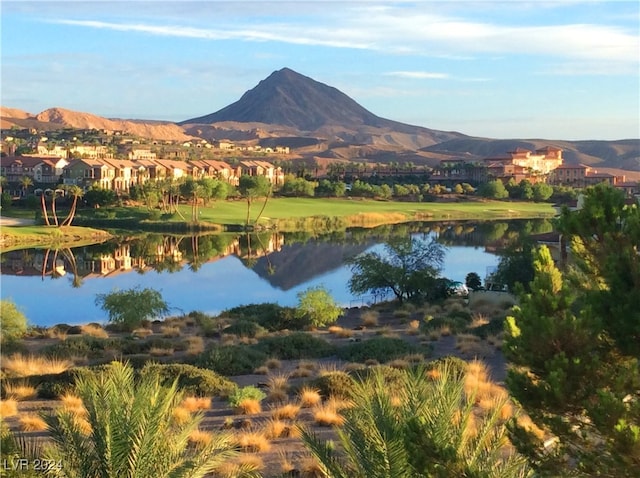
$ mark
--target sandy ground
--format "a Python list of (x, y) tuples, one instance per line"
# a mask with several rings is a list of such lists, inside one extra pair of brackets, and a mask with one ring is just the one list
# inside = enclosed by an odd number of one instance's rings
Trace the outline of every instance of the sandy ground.
[(35, 224), (35, 220), (31, 219), (19, 218), (0, 216), (0, 227), (5, 226), (26, 226)]

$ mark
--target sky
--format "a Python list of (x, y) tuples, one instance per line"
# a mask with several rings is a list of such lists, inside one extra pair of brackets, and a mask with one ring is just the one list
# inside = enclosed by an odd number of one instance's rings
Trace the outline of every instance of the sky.
[(1, 1), (1, 105), (37, 113), (53, 106), (115, 118), (179, 121), (212, 113), (235, 101), (274, 71), (286, 67), (335, 87), (378, 116), (419, 126), (491, 138), (598, 139), (640, 139), (640, 2), (623, 0), (607, 2), (570, 0), (551, 2), (529, 1), (326, 1), (111, 1)]

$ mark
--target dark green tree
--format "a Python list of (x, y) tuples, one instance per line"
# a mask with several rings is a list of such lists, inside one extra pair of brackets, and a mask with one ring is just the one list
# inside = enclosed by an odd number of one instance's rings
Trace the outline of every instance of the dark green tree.
[(479, 290), (482, 285), (482, 281), (479, 275), (475, 272), (471, 272), (466, 275), (465, 281), (465, 285), (469, 288), (473, 290)]
[(485, 198), (496, 199), (505, 199), (509, 197), (509, 193), (501, 180), (497, 179), (486, 182), (481, 185), (478, 189), (479, 194)]
[(533, 200), (537, 202), (541, 202), (545, 201), (551, 197), (553, 193), (553, 187), (545, 183), (541, 182), (537, 182), (532, 189), (533, 196)]
[(547, 430), (553, 444), (547, 447), (520, 428), (514, 427), (513, 435), (516, 445), (525, 452), (542, 476), (589, 476), (628, 477), (640, 475), (640, 374), (638, 366), (640, 351), (640, 214), (637, 206), (625, 206), (622, 193), (608, 186), (597, 186), (586, 191), (583, 208), (575, 212), (564, 211), (558, 227), (571, 244), (571, 264), (565, 273), (558, 271), (546, 247), (535, 253), (535, 274), (530, 293), (520, 293), (520, 305), (507, 320), (504, 351), (512, 364), (507, 381), (511, 393), (536, 423)]
[(356, 294), (392, 292), (398, 301), (402, 302), (408, 299), (421, 299), (428, 293), (430, 288), (434, 286), (444, 261), (445, 248), (434, 239), (428, 240), (409, 238), (395, 238), (385, 245), (385, 253), (369, 252), (357, 256), (347, 261), (351, 266), (352, 276), (349, 282), (349, 287), (352, 293)]

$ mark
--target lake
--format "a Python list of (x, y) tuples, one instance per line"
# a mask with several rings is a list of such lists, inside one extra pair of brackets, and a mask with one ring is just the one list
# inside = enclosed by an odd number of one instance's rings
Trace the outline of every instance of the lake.
[(196, 310), (211, 314), (239, 305), (266, 302), (295, 306), (298, 293), (312, 286), (324, 285), (340, 305), (361, 306), (374, 298), (352, 296), (347, 285), (352, 273), (345, 260), (364, 251), (383, 250), (384, 243), (392, 237), (412, 235), (434, 237), (446, 247), (445, 263), (441, 276), (462, 282), (470, 271), (484, 277), (487, 270), (498, 263), (496, 252), (525, 234), (547, 232), (552, 228), (548, 220), (517, 220), (511, 221), (416, 223), (380, 227), (371, 229), (354, 229), (326, 234), (272, 232), (247, 235), (220, 234), (193, 236), (174, 236), (154, 234), (132, 234), (98, 245), (59, 250), (27, 249), (0, 254), (1, 298), (14, 301), (32, 325), (49, 326), (59, 323), (75, 324), (106, 321), (106, 314), (94, 304), (96, 295), (136, 287), (158, 289), (175, 315)]

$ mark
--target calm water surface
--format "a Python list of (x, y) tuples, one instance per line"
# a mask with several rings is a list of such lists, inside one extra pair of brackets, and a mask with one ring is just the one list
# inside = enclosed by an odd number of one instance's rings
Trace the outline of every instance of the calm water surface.
[[(458, 223), (388, 227), (365, 231), (359, 230), (323, 236), (271, 233), (253, 237), (223, 236), (199, 238), (151, 235), (59, 252), (54, 263), (55, 252), (31, 249), (1, 254), (1, 297), (13, 300), (34, 325), (48, 326), (60, 323), (105, 322), (106, 316), (95, 304), (96, 295), (119, 289), (151, 287), (160, 291), (174, 313), (185, 313), (195, 310), (213, 314), (238, 305), (263, 302), (274, 302), (284, 305), (296, 305), (298, 293), (312, 286), (322, 285), (329, 289), (335, 299), (343, 306), (361, 305), (370, 298), (355, 297), (349, 292), (347, 284), (352, 272), (344, 260), (364, 251), (382, 249), (385, 240), (394, 235), (432, 235), (447, 246), (443, 276), (462, 282), (468, 272), (477, 272), (482, 278), (488, 268), (497, 265), (498, 258), (494, 253), (495, 245), (532, 227), (521, 221), (507, 223), (478, 224)], [(549, 227), (534, 222), (534, 229), (543, 230)], [(46, 256), (47, 261), (44, 276), (42, 271)]]

